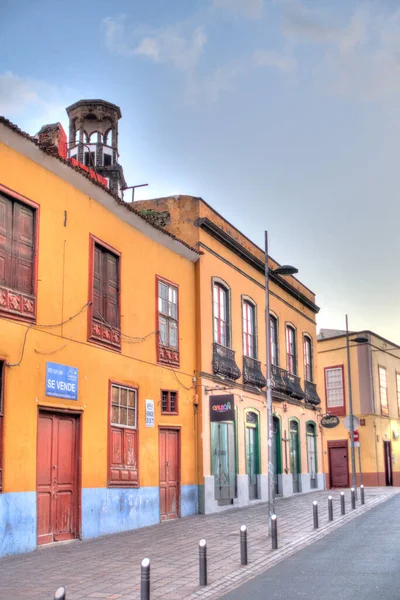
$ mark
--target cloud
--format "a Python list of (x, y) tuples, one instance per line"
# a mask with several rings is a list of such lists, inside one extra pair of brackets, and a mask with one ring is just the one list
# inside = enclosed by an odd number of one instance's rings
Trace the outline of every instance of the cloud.
[(275, 68), (279, 70), (284, 72), (288, 72), (294, 69), (297, 65), (296, 61), (293, 57), (289, 56), (285, 56), (274, 51), (259, 50), (253, 53), (253, 59), (256, 65), (262, 67)]
[(216, 69), (206, 76), (192, 75), (188, 80), (187, 84), (186, 97), (189, 102), (194, 103), (201, 101), (210, 104), (215, 103), (220, 98), (221, 94), (231, 91), (235, 80), (245, 71), (245, 60), (238, 60), (232, 63)]
[(183, 71), (188, 71), (195, 67), (204, 51), (207, 40), (204, 30), (201, 26), (193, 28), (184, 23), (180, 23), (160, 29), (152, 29), (141, 27), (137, 27), (130, 30), (126, 23), (126, 16), (122, 15), (115, 18), (108, 17), (104, 19), (106, 43), (108, 48), (112, 53), (128, 57), (141, 56), (157, 63), (168, 63)]
[(260, 18), (263, 14), (264, 3), (263, 0), (211, 0), (212, 4), (214, 8), (228, 11), (232, 13), (241, 14), (249, 18), (255, 19)]
[(283, 14), (283, 32), (287, 37), (291, 37), (299, 40), (311, 42), (319, 42), (328, 41), (337, 35), (339, 28), (330, 22), (326, 22), (328, 16), (320, 10), (311, 9), (307, 8), (299, 2), (291, 2), (284, 5)]

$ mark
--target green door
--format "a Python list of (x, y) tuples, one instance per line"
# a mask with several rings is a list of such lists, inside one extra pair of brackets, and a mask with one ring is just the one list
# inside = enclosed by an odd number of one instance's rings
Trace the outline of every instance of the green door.
[(293, 492), (295, 493), (300, 492), (300, 460), (299, 437), (299, 426), (297, 422), (293, 420), (290, 423), (290, 468), (292, 476), (293, 484)]
[(258, 415), (253, 412), (246, 412), (246, 472), (248, 476), (249, 486), (249, 499), (253, 500), (258, 498), (258, 485), (259, 463), (258, 432)]
[(279, 494), (279, 475), (281, 472), (281, 445), (280, 426), (280, 422), (277, 417), (273, 417), (273, 441), (272, 439), (273, 447), (273, 456), (274, 478), (274, 484), (275, 494)]
[(211, 425), (211, 441), (212, 463), (212, 474), (214, 475), (215, 491), (215, 499), (221, 502), (230, 501), (236, 497), (236, 461), (235, 438), (235, 428), (233, 422), (213, 422)]
[(317, 472), (316, 449), (316, 431), (314, 423), (307, 423), (307, 451), (308, 467), (308, 471), (310, 475), (310, 488), (314, 490), (317, 486)]

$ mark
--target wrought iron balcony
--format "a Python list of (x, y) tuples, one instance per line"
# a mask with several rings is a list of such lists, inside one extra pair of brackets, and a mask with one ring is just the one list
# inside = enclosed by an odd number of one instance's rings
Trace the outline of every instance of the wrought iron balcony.
[(213, 352), (212, 365), (213, 373), (226, 376), (231, 379), (236, 380), (240, 378), (241, 372), (235, 361), (235, 351), (231, 349), (216, 343), (213, 343)]
[(243, 356), (243, 380), (245, 384), (249, 384), (257, 387), (262, 388), (266, 386), (266, 379), (263, 374), (261, 370), (261, 362), (251, 357)]
[(279, 393), (288, 395), (300, 400), (304, 398), (305, 396), (300, 384), (300, 379), (298, 376), (288, 373), (288, 371), (279, 367), (275, 365), (271, 365), (271, 386), (273, 390)]
[(319, 405), (321, 402), (320, 398), (318, 395), (316, 388), (316, 384), (308, 381), (305, 381), (305, 401), (308, 403), (315, 405)]
[(300, 384), (300, 377), (297, 376), (293, 374), (288, 373), (288, 378), (290, 385), (290, 390), (291, 396), (297, 399), (301, 400), (305, 398), (305, 394)]

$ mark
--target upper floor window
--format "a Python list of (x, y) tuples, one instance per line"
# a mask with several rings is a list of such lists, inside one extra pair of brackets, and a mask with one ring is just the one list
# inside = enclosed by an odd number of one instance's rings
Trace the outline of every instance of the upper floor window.
[(137, 441), (137, 389), (115, 384), (111, 384), (110, 413), (110, 429), (109, 434), (110, 438), (109, 451), (109, 485), (126, 487), (124, 486), (134, 487), (138, 486), (138, 471), (137, 458), (138, 454)]
[(174, 285), (164, 280), (157, 278), (158, 284), (157, 283), (158, 294), (158, 361), (175, 364), (179, 364), (178, 322), (178, 288)]
[(229, 346), (230, 341), (229, 320), (228, 291), (222, 285), (215, 283), (213, 287), (214, 320), (214, 342), (218, 343), (224, 346)]
[(313, 375), (312, 352), (312, 345), (311, 338), (307, 336), (304, 336), (303, 341), (304, 368), (304, 379), (312, 383), (313, 379)]
[(244, 301), (242, 306), (243, 314), (243, 351), (245, 355), (252, 358), (256, 358), (256, 347), (255, 324), (255, 306), (248, 301)]
[(327, 412), (338, 416), (345, 415), (344, 381), (343, 370), (343, 366), (338, 366), (336, 367), (331, 367), (325, 368), (325, 383), (326, 405)]
[(296, 349), (296, 332), (293, 327), (288, 325), (286, 332), (287, 356), (287, 366), (288, 372), (292, 374), (296, 374), (297, 367), (296, 362), (297, 364)]
[(92, 305), (90, 308), (90, 338), (101, 343), (120, 348), (120, 261), (120, 257), (118, 253), (96, 241), (92, 237), (92, 260), (93, 264), (92, 283)]
[(381, 411), (381, 415), (388, 415), (389, 413), (388, 405), (387, 382), (386, 368), (379, 365), (379, 387), (380, 391)]
[(32, 207), (0, 193), (0, 311), (4, 311), (9, 315), (19, 316), (31, 320), (35, 320), (35, 273), (34, 265), (36, 234), (35, 228), (36, 224), (36, 210)]
[(278, 321), (276, 317), (270, 314), (270, 340), (271, 364), (277, 366), (279, 365), (278, 356)]

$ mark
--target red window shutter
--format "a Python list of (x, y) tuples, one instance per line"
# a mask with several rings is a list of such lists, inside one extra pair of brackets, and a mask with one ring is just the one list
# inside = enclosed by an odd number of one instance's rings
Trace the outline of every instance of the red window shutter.
[(115, 427), (111, 427), (111, 440), (110, 457), (109, 480), (110, 485), (123, 485), (134, 486), (138, 484), (138, 479), (136, 439), (137, 432), (134, 430)]
[(17, 290), (29, 294), (33, 294), (33, 276), (34, 254), (34, 211), (30, 208), (14, 201), (13, 228), (12, 263), (12, 287)]
[(119, 326), (118, 288), (118, 257), (106, 251), (103, 256), (104, 264), (104, 307), (105, 319), (109, 325), (115, 327)]
[(96, 245), (94, 247), (94, 258), (93, 281), (93, 317), (99, 319), (104, 318), (103, 311), (102, 291), (103, 283), (103, 278), (102, 276), (103, 270), (102, 266), (103, 262), (103, 253), (101, 249)]
[(0, 285), (11, 286), (11, 258), (12, 236), (12, 203), (6, 198), (0, 195)]

